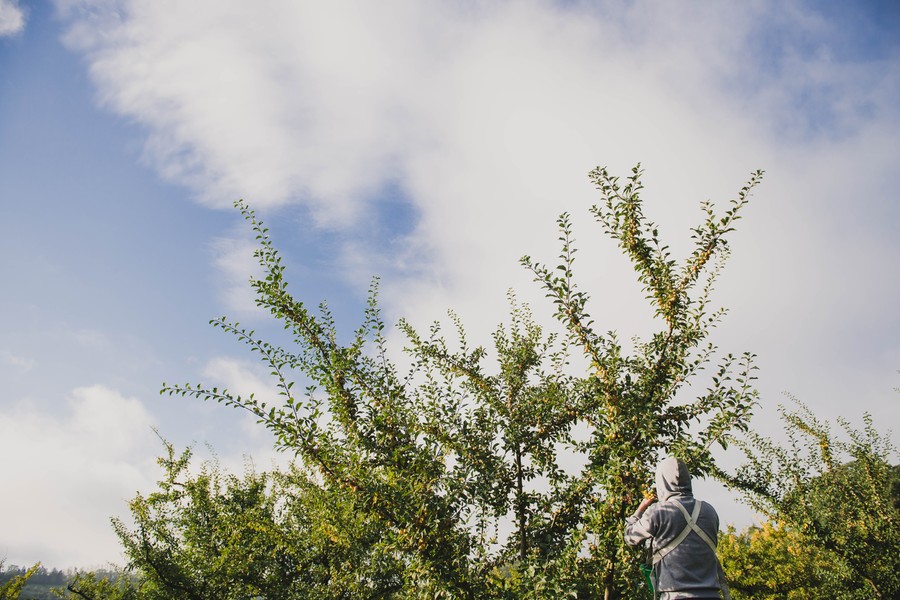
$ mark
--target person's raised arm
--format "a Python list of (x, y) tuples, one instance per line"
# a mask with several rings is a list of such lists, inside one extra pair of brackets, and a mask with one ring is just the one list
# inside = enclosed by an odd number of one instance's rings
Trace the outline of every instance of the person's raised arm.
[(644, 523), (641, 518), (643, 514), (656, 500), (655, 494), (646, 494), (636, 512), (627, 518), (625, 526), (624, 537), (627, 544), (632, 545), (637, 545), (652, 537), (652, 534), (648, 528), (649, 522)]
[(655, 493), (645, 497), (640, 504), (636, 512), (637, 515), (642, 515), (657, 499)]

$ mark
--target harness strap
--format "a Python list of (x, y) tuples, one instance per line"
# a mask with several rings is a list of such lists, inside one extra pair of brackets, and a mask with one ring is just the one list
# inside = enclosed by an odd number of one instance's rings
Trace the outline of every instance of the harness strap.
[(655, 551), (652, 558), (652, 564), (655, 565), (664, 557), (678, 546), (689, 534), (693, 530), (699, 533), (706, 543), (715, 551), (715, 546), (710, 538), (697, 526), (696, 521), (700, 513), (702, 501), (696, 500), (692, 514), (689, 514), (681, 503), (676, 500), (670, 503), (678, 507), (687, 521), (685, 528), (672, 540), (665, 546)]
[(687, 511), (681, 503), (677, 501), (673, 502), (680, 510), (687, 520), (688, 526), (703, 539), (713, 552), (716, 553), (716, 545), (712, 540), (696, 523), (700, 510), (699, 505), (701, 505), (703, 501), (697, 501), (692, 515), (688, 515)]
[(694, 508), (690, 515), (686, 508), (676, 500), (672, 502), (681, 512), (688, 523), (679, 535), (664, 547), (654, 553), (653, 558), (653, 564), (654, 566), (666, 555), (675, 549), (687, 536), (693, 530), (710, 548), (716, 557), (717, 567), (717, 577), (719, 581), (721, 594), (725, 600), (730, 600), (730, 593), (726, 581), (724, 572), (716, 554), (716, 545), (708, 535), (698, 526), (696, 521), (699, 516), (702, 504), (702, 500), (696, 500)]

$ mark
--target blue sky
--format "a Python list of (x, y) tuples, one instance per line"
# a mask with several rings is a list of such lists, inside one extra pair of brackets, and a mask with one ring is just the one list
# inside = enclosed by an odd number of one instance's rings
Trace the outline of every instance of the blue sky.
[[(550, 312), (517, 260), (523, 253), (550, 262), (557, 254), (554, 219), (562, 210), (574, 213), (584, 284), (595, 296), (593, 315), (624, 338), (647, 331), (650, 318), (627, 265), (586, 214), (596, 197), (585, 174), (598, 164), (624, 175), (639, 160), (645, 168), (647, 212), (682, 252), (702, 199), (727, 202), (757, 167), (768, 171), (737, 233), (718, 299), (732, 310), (714, 340), (726, 351), (758, 353), (762, 404), (753, 427), (775, 433), (774, 409), (787, 390), (829, 419), (871, 412), (885, 429), (898, 421), (898, 300), (900, 128), (900, 15), (896, 2), (745, 2), (711, 7), (701, 2), (409, 2), (367, 3), (69, 0), (38, 2), (0, 0), (0, 272), (5, 283), (0, 299), (0, 444), (6, 459), (1, 513), (0, 556), (17, 565), (40, 561), (50, 566), (96, 566), (122, 560), (107, 518), (125, 513), (125, 500), (154, 486), (159, 444), (152, 427), (178, 446), (210, 443), (225, 464), (239, 469), (246, 454), (263, 466), (273, 459), (269, 438), (242, 415), (223, 407), (158, 396), (161, 382), (201, 381), (266, 392), (265, 373), (238, 344), (206, 324), (223, 313), (262, 330), (270, 326), (247, 293), (252, 240), (231, 202), (244, 197), (262, 213), (288, 261), (293, 290), (314, 304), (326, 297), (347, 329), (355, 326), (371, 276), (381, 276), (383, 306), (390, 323), (402, 315), (423, 326), (455, 307), (472, 332), (490, 333), (506, 312), (505, 290), (512, 288), (544, 318)], [(707, 490), (727, 520), (746, 525), (752, 516), (713, 485)]]

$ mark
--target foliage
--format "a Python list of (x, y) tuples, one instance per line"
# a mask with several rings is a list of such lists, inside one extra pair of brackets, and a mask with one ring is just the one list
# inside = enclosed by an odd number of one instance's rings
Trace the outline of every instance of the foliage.
[(583, 578), (599, 572), (601, 585), (592, 595), (610, 594), (610, 590), (634, 590), (641, 578), (623, 543), (620, 527), (632, 504), (632, 494), (649, 486), (654, 468), (661, 454), (674, 454), (686, 461), (694, 474), (703, 475), (715, 465), (709, 450), (716, 441), (725, 447), (733, 430), (744, 430), (756, 397), (753, 388), (753, 356), (745, 353), (739, 360), (728, 354), (720, 364), (706, 393), (691, 401), (676, 401), (679, 390), (709, 363), (716, 348), (705, 340), (724, 314), (723, 310), (709, 312), (709, 296), (728, 252), (726, 238), (763, 173), (757, 171), (722, 216), (717, 216), (711, 203), (702, 204), (707, 219), (693, 230), (694, 250), (680, 266), (660, 239), (657, 227), (642, 215), (640, 168), (635, 168), (624, 187), (604, 169), (596, 169), (591, 175), (604, 200), (590, 210), (631, 261), (662, 328), (645, 341), (635, 340), (634, 354), (627, 356), (615, 333), (599, 334), (587, 311), (588, 295), (578, 289), (573, 279), (574, 250), (567, 214), (560, 219), (562, 248), (561, 263), (554, 271), (525, 258), (522, 263), (533, 271), (556, 307), (556, 316), (566, 328), (569, 343), (583, 352), (590, 364), (590, 376), (575, 381), (573, 397), (587, 399), (588, 407), (584, 415), (593, 432), (586, 443), (576, 448), (589, 454), (588, 466), (580, 481), (594, 487), (597, 501), (584, 512), (585, 524), (595, 537), (590, 558), (583, 561)]
[(851, 574), (850, 580), (867, 587), (865, 597), (900, 598), (900, 512), (897, 505), (897, 468), (890, 465), (896, 458), (896, 451), (888, 436), (877, 433), (870, 415), (865, 415), (863, 429), (854, 429), (846, 420), (838, 420), (849, 440), (838, 439), (827, 424), (817, 419), (808, 407), (799, 403), (796, 411), (780, 408), (787, 436), (787, 446), (781, 446), (750, 431), (742, 445), (749, 462), (730, 478), (731, 484), (743, 491), (748, 502), (753, 508), (802, 536), (804, 545), (820, 547), (829, 553), (840, 569)]
[(79, 572), (75, 574), (65, 587), (54, 590), (56, 597), (72, 600), (152, 600), (166, 596), (153, 592), (146, 586), (142, 585), (137, 578), (126, 573)]
[[(41, 567), (39, 562), (23, 573), (17, 574), (0, 584), (0, 600), (17, 600), (22, 592), (28, 581)], [(3, 563), (0, 561), (0, 570), (2, 570)]]
[[(296, 552), (293, 558), (330, 556), (335, 547), (315, 544), (320, 531), (331, 527), (351, 585), (371, 584), (371, 591), (402, 598), (615, 598), (636, 596), (641, 576), (621, 537), (622, 522), (652, 478), (653, 467), (664, 452), (679, 455), (701, 476), (715, 468), (710, 446), (727, 444), (734, 430), (744, 430), (754, 402), (752, 355), (722, 357), (708, 388), (692, 401), (681, 390), (711, 362), (717, 350), (707, 338), (724, 313), (709, 310), (709, 296), (728, 250), (726, 240), (761, 175), (758, 171), (721, 216), (706, 202), (704, 221), (693, 230), (694, 249), (679, 265), (642, 212), (640, 170), (637, 166), (623, 186), (603, 168), (590, 173), (602, 199), (590, 212), (632, 262), (660, 329), (645, 340), (635, 339), (631, 353), (614, 332), (601, 333), (588, 313), (589, 296), (578, 288), (573, 273), (575, 247), (569, 215), (560, 216), (561, 263), (555, 268), (522, 258), (555, 307), (564, 335), (546, 334), (513, 298), (510, 321), (494, 333), (495, 366), (486, 366), (488, 350), (469, 347), (464, 327), (452, 316), (459, 342), (451, 348), (439, 323), (425, 336), (402, 321), (412, 367), (403, 375), (388, 355), (374, 284), (362, 324), (347, 344), (340, 343), (335, 321), (324, 303), (316, 314), (288, 292), (284, 265), (263, 224), (244, 203), (236, 204), (258, 236), (257, 258), (266, 276), (252, 281), (258, 304), (283, 323), (297, 347), (290, 349), (273, 344), (223, 317), (211, 322), (250, 346), (270, 369), (283, 397), (276, 405), (203, 385), (164, 385), (163, 392), (212, 400), (252, 412), (274, 435), (278, 446), (296, 455), (307, 476), (304, 492), (318, 524), (298, 520), (288, 542), (254, 530), (242, 512), (220, 506), (212, 477), (196, 492), (167, 483), (160, 494), (135, 501), (132, 510), (144, 520), (134, 534), (119, 529), (131, 557), (149, 549), (156, 585), (173, 589), (211, 585), (194, 578), (197, 573), (238, 576), (228, 554), (218, 559), (221, 540), (248, 535), (260, 557)], [(240, 593), (270, 595), (258, 588), (272, 581), (304, 586), (308, 597), (341, 597), (317, 562), (310, 580), (299, 582), (287, 562), (240, 581)], [(213, 525), (196, 526), (168, 507), (189, 500)], [(573, 376), (573, 352), (589, 366), (587, 373)], [(272, 520), (276, 504), (259, 514), (253, 519)], [(234, 587), (223, 586), (220, 599), (236, 593)], [(266, 483), (248, 479), (246, 487), (262, 486)], [(183, 464), (171, 458), (176, 474)]]
[(0, 599), (13, 598), (20, 598), (24, 600), (50, 600), (54, 598), (78, 598), (116, 600), (142, 597), (138, 595), (123, 595), (117, 592), (119, 588), (125, 588), (124, 584), (134, 583), (131, 579), (119, 581), (122, 574), (117, 571), (102, 569), (89, 573), (70, 571), (66, 572), (56, 569), (48, 570), (39, 563), (28, 569), (13, 565), (5, 569), (0, 568)]
[(270, 599), (361, 598), (387, 595), (397, 588), (398, 569), (391, 557), (378, 553), (379, 532), (339, 497), (330, 496), (308, 479), (308, 474), (296, 468), (267, 474), (249, 471), (242, 477), (223, 474), (215, 463), (204, 463), (196, 475), (189, 473), (191, 450), (176, 455), (170, 444), (166, 444), (167, 454), (159, 460), (166, 472), (158, 492), (136, 498), (129, 503), (135, 524), (133, 531), (117, 520), (114, 524), (129, 559), (129, 568), (139, 585), (128, 581), (120, 584), (122, 597), (225, 600), (259, 597)]
[(768, 522), (760, 527), (751, 527), (739, 533), (732, 528), (719, 536), (718, 553), (724, 569), (729, 578), (731, 595), (734, 600), (829, 600), (833, 598), (848, 600), (862, 600), (871, 598), (871, 590), (859, 581), (843, 563), (803, 535), (783, 525)]

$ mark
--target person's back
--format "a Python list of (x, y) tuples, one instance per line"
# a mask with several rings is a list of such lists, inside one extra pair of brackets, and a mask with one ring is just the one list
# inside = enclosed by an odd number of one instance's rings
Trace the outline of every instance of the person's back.
[[(652, 540), (654, 586), (661, 600), (684, 598), (720, 598), (720, 567), (715, 552), (719, 522), (716, 511), (712, 506), (693, 497), (690, 475), (684, 463), (671, 457), (662, 461), (657, 469), (656, 480), (658, 503), (653, 504), (654, 498), (643, 501), (636, 513), (626, 520), (625, 541), (631, 545), (637, 545), (648, 539)], [(689, 524), (689, 519), (694, 522), (693, 528)]]

